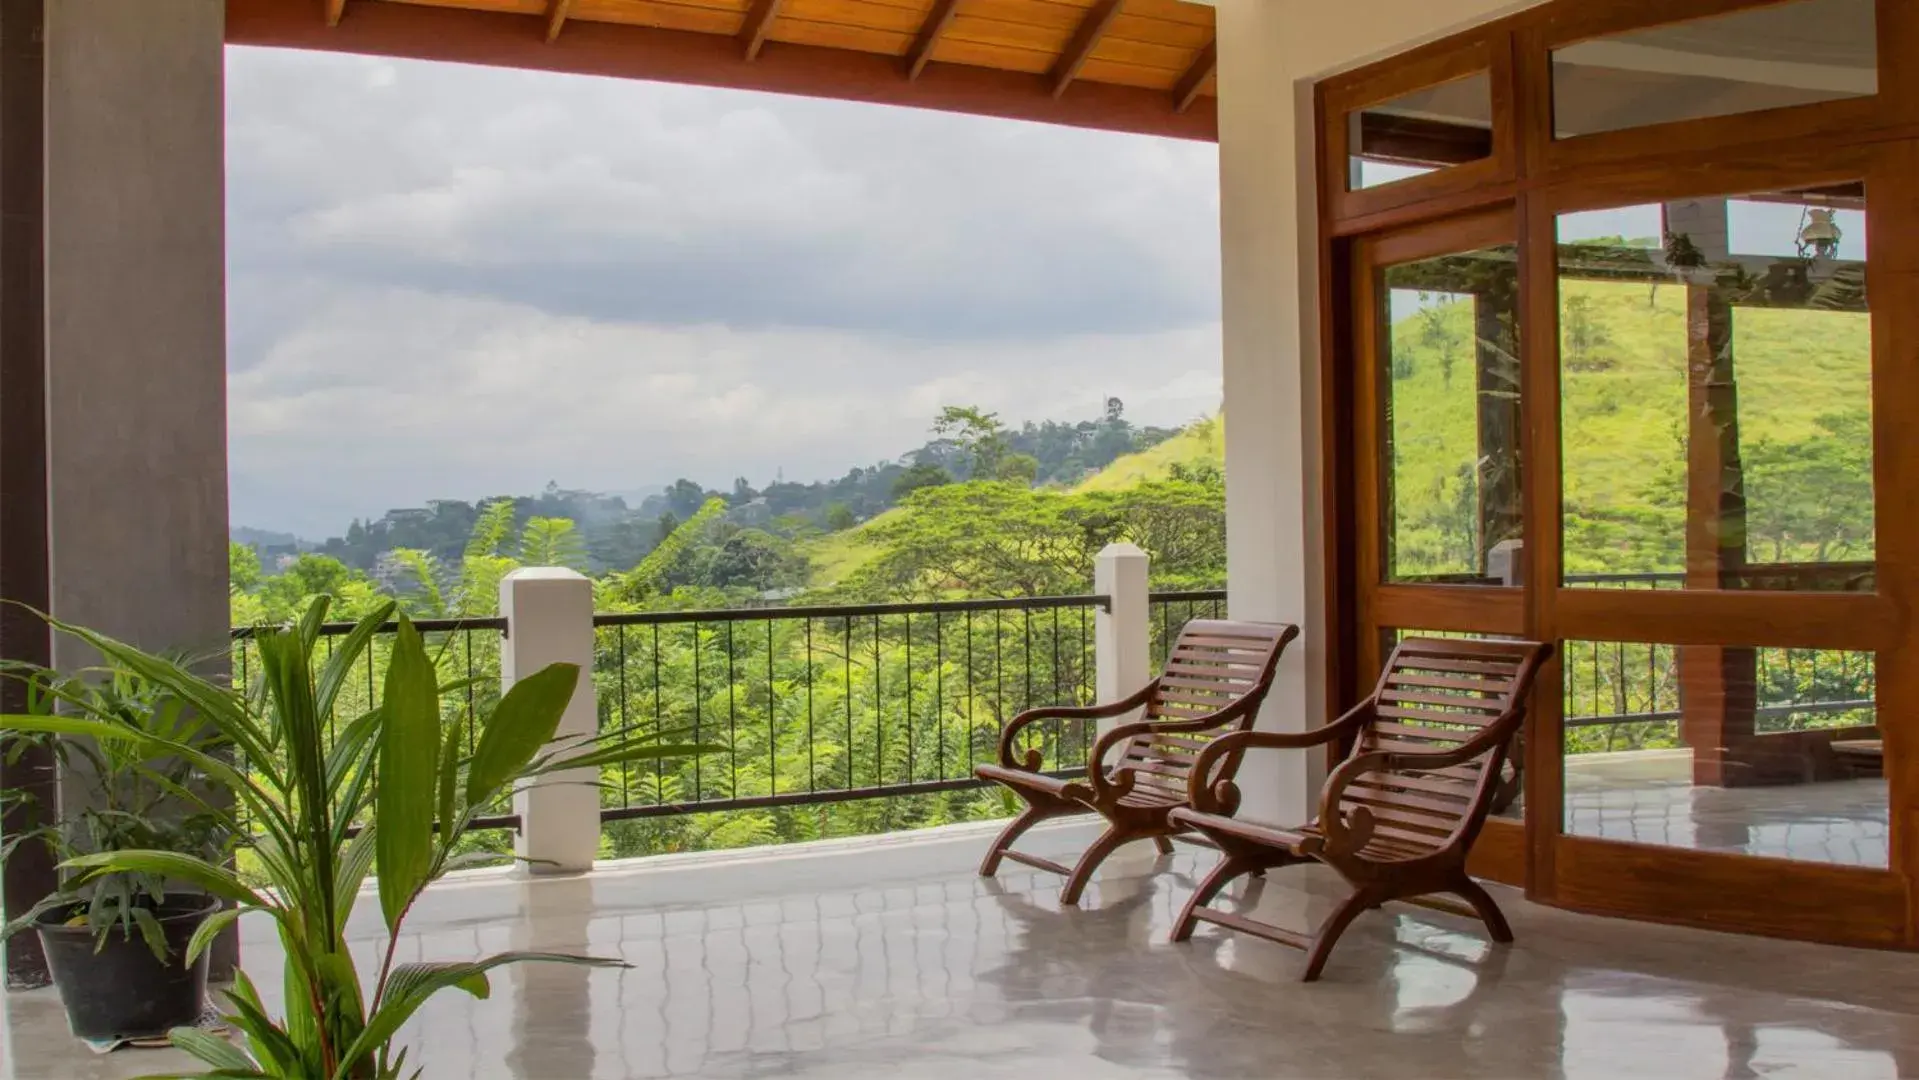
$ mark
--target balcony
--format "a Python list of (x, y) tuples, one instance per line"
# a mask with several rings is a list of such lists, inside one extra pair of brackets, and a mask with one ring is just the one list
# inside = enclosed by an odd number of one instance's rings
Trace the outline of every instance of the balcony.
[[(1175, 906), (1215, 856), (1189, 847), (1157, 861), (1144, 844), (1111, 860), (1078, 911), (1059, 911), (1057, 878), (1011, 866), (992, 880), (973, 874), (992, 827), (974, 824), (883, 838), (838, 840), (779, 849), (602, 863), (589, 875), (529, 882), (485, 871), (429, 893), (401, 958), (467, 957), (498, 948), (575, 948), (627, 960), (629, 969), (510, 968), (485, 1003), (452, 994), (435, 1001), (404, 1041), (433, 1047), (426, 1076), (524, 1080), (693, 1076), (910, 1077), (1586, 1076), (1891, 1078), (1919, 1074), (1919, 1011), (1905, 957), (1576, 916), (1503, 894), (1519, 943), (1495, 948), (1467, 921), (1397, 904), (1358, 922), (1320, 984), (1295, 983), (1298, 954), (1264, 942), (1204, 929), (1188, 946), (1165, 943)], [(93, 1057), (66, 1036), (57, 1000), (46, 991), (8, 996), (0, 1039), (0, 1079), (49, 1080), (132, 1077), (180, 1063), (168, 1050)], [(1292, 870), (1233, 889), (1243, 910), (1301, 927), (1338, 900), (1337, 883), (1315, 870)], [(1085, 826), (1070, 824), (1032, 834), (1035, 850), (1062, 856), (1090, 838)], [(380, 935), (377, 904), (366, 901), (350, 934), (370, 955)], [(250, 964), (270, 970), (276, 946), (259, 924), (243, 944)]]

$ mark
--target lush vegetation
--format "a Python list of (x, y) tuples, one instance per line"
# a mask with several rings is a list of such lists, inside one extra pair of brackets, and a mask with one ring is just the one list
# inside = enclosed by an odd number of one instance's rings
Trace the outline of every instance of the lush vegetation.
[[(395, 962), (406, 917), (431, 882), (476, 858), (461, 842), (471, 822), (518, 784), (570, 769), (680, 756), (698, 748), (665, 741), (639, 745), (619, 731), (554, 740), (579, 678), (579, 668), (557, 663), (520, 680), (489, 709), (474, 711), (446, 692), (459, 684), (402, 615), (385, 666), (382, 702), (335, 729), (342, 688), (354, 682), (360, 655), (395, 611), (390, 603), (374, 609), (322, 653), (320, 632), (329, 604), (320, 598), (287, 627), (261, 630), (254, 639), (260, 663), (258, 682), (242, 691), (205, 679), (179, 664), (77, 626), (53, 624), (99, 652), (111, 666), (163, 694), (172, 708), (101, 708), (70, 716), (42, 711), (0, 720), (9, 733), (66, 737), (122, 749), (141, 760), (172, 759), (192, 775), (167, 787), (168, 794), (245, 842), (237, 867), (215, 853), (121, 846), (68, 858), (62, 866), (83, 884), (144, 876), (190, 887), (232, 904), (200, 924), (188, 947), (188, 964), (239, 918), (255, 913), (272, 921), (285, 954), (280, 1017), (243, 973), (228, 993), (229, 1022), (246, 1036), (246, 1050), (196, 1028), (175, 1029), (172, 1041), (211, 1067), (202, 1077), (395, 1080), (419, 1075), (395, 1035), (435, 993), (455, 988), (484, 999), (493, 968), (527, 962), (620, 965), (564, 954), (511, 952), (469, 961)], [(347, 947), (347, 924), (371, 872), (387, 934), (373, 981), (369, 985)]]
[[(1097, 421), (1008, 429), (976, 408), (948, 408), (935, 420), (933, 450), (903, 469), (883, 513), (835, 531), (767, 513), (768, 493), (721, 495), (688, 483), (669, 496), (701, 499), (676, 503), (657, 543), (629, 566), (596, 571), (584, 529), (569, 517), (525, 516), (522, 501), (502, 499), (480, 506), (459, 549), (397, 548), (380, 553), (374, 574), (320, 552), (306, 552), (267, 574), (251, 546), (233, 546), (233, 617), (241, 627), (283, 621), (317, 594), (334, 596), (337, 611), (353, 617), (394, 602), (416, 617), (484, 617), (495, 613), (500, 579), (519, 565), (567, 565), (594, 575), (598, 611), (615, 614), (1091, 593), (1093, 555), (1115, 539), (1137, 542), (1153, 556), (1157, 586), (1218, 587), (1224, 579), (1224, 499), (1215, 420), (1176, 434), (1132, 429), (1115, 401)], [(727, 749), (678, 763), (606, 769), (605, 804), (628, 807), (938, 782), (970, 776), (972, 763), (990, 758), (1000, 726), (1027, 705), (1090, 700), (1092, 611), (1078, 607), (1024, 612), (653, 624), (602, 628), (594, 680), (605, 729), (631, 727), (642, 742), (678, 730), (725, 742)], [(605, 833), (609, 856), (707, 848), (870, 832), (1005, 814), (998, 793), (962, 789), (815, 806), (685, 814), (611, 823)], [(484, 630), (437, 635), (448, 673), (478, 676), (458, 689), (472, 707), (484, 711), (497, 697), (499, 635)], [(382, 636), (367, 644), (354, 677), (339, 687), (338, 716), (354, 716), (376, 704), (393, 643)], [(1082, 759), (1089, 733), (1076, 727), (1042, 732), (1048, 760), (1066, 766)], [(251, 679), (259, 669), (257, 649), (243, 640), (235, 651), (235, 675)], [(1137, 448), (1107, 470), (1088, 475), (1086, 462), (1107, 458), (1122, 447)], [(1107, 478), (1122, 469), (1131, 482), (1115, 486)], [(469, 846), (500, 848), (496, 834)]]
[[(1204, 420), (1176, 433), (1131, 428), (1117, 402), (1096, 420), (1010, 429), (976, 408), (951, 407), (935, 418), (931, 441), (902, 460), (825, 484), (712, 489), (684, 480), (643, 507), (652, 534), (630, 560), (604, 566), (590, 525), (523, 500), (497, 500), (448, 518), (468, 524), (458, 543), (390, 547), (372, 557), (376, 570), (314, 551), (267, 575), (247, 548), (234, 554), (235, 623), (280, 620), (315, 593), (333, 594), (350, 613), (393, 599), (417, 616), (491, 615), (500, 578), (517, 565), (571, 565), (595, 575), (598, 609), (612, 614), (1088, 593), (1094, 553), (1115, 539), (1136, 542), (1151, 554), (1157, 588), (1215, 587), (1224, 582), (1223, 419)], [(607, 805), (633, 807), (937, 782), (966, 776), (1009, 716), (1027, 704), (1081, 700), (1090, 692), (1090, 612), (1074, 609), (980, 615), (643, 623), (602, 630), (595, 685), (607, 727), (631, 725), (641, 734), (696, 728), (729, 748), (679, 765), (607, 771)], [(1680, 571), (1684, 565), (1687, 322), (1683, 288), (1573, 281), (1564, 285), (1566, 555), (1569, 572)], [(1867, 559), (1872, 549), (1866, 317), (1846, 311), (1739, 308), (1734, 312), (1748, 555), (1757, 562)], [(1397, 310), (1390, 363), (1395, 562), (1401, 575), (1482, 574), (1479, 325), (1469, 299), (1431, 291)], [(608, 827), (607, 854), (633, 854), (858, 833), (1004, 813), (996, 793), (959, 789), (835, 804), (635, 818)], [(1676, 708), (1671, 649), (1571, 644), (1571, 712), (1665, 714)], [(1871, 696), (1867, 659), (1773, 651), (1755, 658), (1765, 702), (1847, 702)], [(1676, 724), (1653, 718), (1640, 724), (1581, 727), (1569, 740), (1575, 751), (1675, 745)], [(462, 671), (497, 672), (496, 636), (457, 633), (446, 647)], [(1768, 715), (1772, 725), (1857, 723), (1857, 711)], [(1047, 732), (1049, 761), (1071, 765), (1083, 733)], [(383, 645), (367, 652), (368, 678), (342, 694), (374, 696)], [(481, 706), (493, 690), (482, 680), (467, 690)], [(1513, 327), (1503, 324), (1494, 347), (1509, 351)]]

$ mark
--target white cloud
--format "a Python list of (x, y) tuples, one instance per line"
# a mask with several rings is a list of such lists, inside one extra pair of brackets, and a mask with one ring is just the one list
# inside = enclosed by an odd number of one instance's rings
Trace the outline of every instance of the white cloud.
[(903, 110), (635, 83), (236, 48), (229, 55), (231, 394), (235, 519), (245, 524), (337, 533), (347, 519), (429, 499), (528, 490), (546, 482), (625, 491), (687, 475), (714, 485), (733, 477), (816, 479), (917, 446), (940, 405), (974, 401), (1016, 420), (1089, 417), (1111, 393), (1141, 422), (1179, 422), (1218, 406), (1216, 174), (1211, 147)]

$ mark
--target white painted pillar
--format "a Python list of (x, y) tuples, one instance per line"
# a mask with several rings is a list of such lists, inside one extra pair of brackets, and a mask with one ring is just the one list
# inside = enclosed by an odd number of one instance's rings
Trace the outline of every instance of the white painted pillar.
[[(575, 571), (562, 568), (526, 568), (510, 572), (501, 583), (499, 602), (508, 627), (501, 654), (502, 690), (552, 664), (569, 662), (582, 668), (579, 683), (558, 727), (559, 739), (593, 734), (597, 724), (596, 695), (592, 680), (594, 657), (594, 601), (591, 581)], [(596, 769), (585, 769), (553, 774), (518, 790), (513, 805), (522, 822), (514, 850), (526, 871), (537, 875), (590, 870), (598, 853), (600, 837), (600, 794)]]
[[(1317, 270), (1311, 95), (1288, 66), (1299, 5), (1263, 0), (1218, 0), (1225, 439), (1229, 609), (1236, 619), (1300, 624), (1304, 633), (1284, 658), (1258, 724), (1264, 730), (1299, 731), (1323, 722), (1325, 714), (1324, 573), (1315, 277)], [(1322, 754), (1266, 752), (1248, 755), (1239, 776), (1248, 815), (1287, 822), (1309, 820), (1324, 774)]]
[[(1097, 594), (1110, 598), (1110, 609), (1097, 611), (1095, 621), (1096, 691), (1098, 703), (1116, 702), (1136, 692), (1154, 677), (1150, 659), (1149, 556), (1133, 543), (1108, 544), (1096, 557), (1094, 587)], [(1101, 733), (1137, 717), (1127, 716), (1099, 722)]]

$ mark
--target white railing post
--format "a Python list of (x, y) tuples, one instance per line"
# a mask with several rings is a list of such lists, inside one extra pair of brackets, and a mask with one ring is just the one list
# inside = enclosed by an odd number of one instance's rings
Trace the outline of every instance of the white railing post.
[[(1149, 557), (1132, 543), (1113, 543), (1102, 550), (1095, 559), (1095, 592), (1108, 598), (1110, 606), (1097, 612), (1095, 621), (1096, 693), (1100, 704), (1120, 700), (1136, 692), (1154, 677), (1150, 665)], [(1126, 716), (1104, 721), (1099, 724), (1101, 733), (1136, 717)]]
[[(591, 580), (565, 568), (524, 568), (509, 573), (500, 584), (500, 609), (508, 624), (501, 655), (502, 691), (553, 663), (573, 663), (582, 668), (578, 686), (558, 728), (558, 737), (591, 735), (597, 724), (596, 698), (592, 678), (594, 662), (593, 591)], [(526, 872), (537, 874), (565, 873), (589, 870), (598, 854), (600, 835), (598, 775), (590, 769), (553, 774), (516, 792), (513, 805), (521, 823), (514, 850)]]

